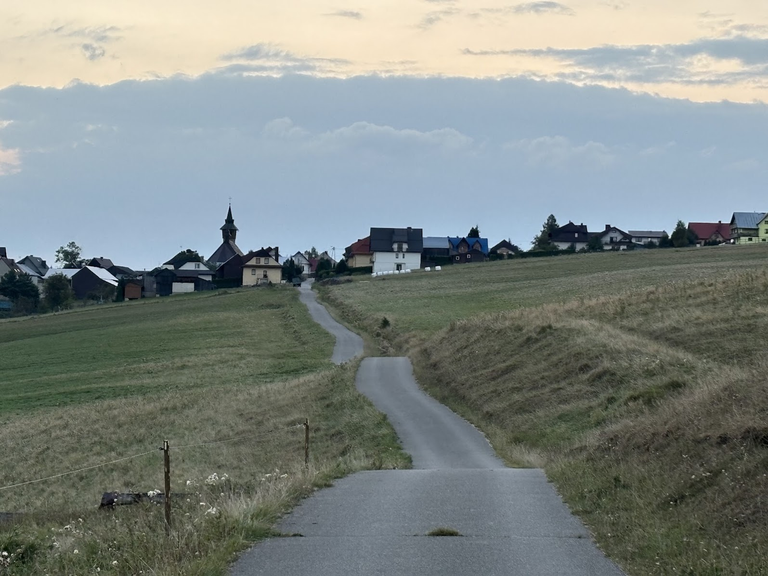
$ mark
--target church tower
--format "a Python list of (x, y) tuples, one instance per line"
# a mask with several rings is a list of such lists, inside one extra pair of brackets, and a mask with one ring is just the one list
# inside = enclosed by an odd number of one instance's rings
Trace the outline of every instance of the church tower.
[(225, 223), (221, 228), (223, 242), (235, 241), (238, 229), (235, 225), (230, 204)]

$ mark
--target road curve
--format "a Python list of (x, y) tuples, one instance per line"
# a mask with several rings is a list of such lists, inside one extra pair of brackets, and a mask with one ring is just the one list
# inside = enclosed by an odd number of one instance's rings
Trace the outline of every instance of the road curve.
[(309, 280), (301, 284), (300, 291), (300, 301), (306, 305), (312, 318), (326, 330), (334, 336), (336, 340), (331, 360), (336, 364), (342, 364), (358, 356), (362, 355), (364, 347), (363, 339), (334, 320), (324, 306), (319, 303), (315, 292), (311, 288), (313, 280)]
[[(269, 539), (250, 549), (231, 567), (230, 576), (278, 575), (282, 576), (413, 575), (425, 576), (504, 575), (537, 576), (622, 576), (622, 572), (597, 549), (581, 522), (571, 514), (541, 470), (505, 468), (481, 432), (418, 389), (408, 358), (367, 358), (362, 362), (356, 378), (356, 387), (388, 416), (413, 461), (415, 469), (359, 472), (308, 498), (276, 526), (284, 534), (302, 536)], [(456, 530), (462, 537), (429, 537), (428, 532), (440, 527)]]

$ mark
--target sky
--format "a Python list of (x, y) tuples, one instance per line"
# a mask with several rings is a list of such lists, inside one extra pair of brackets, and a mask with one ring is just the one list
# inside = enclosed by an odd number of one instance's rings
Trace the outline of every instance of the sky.
[(314, 246), (341, 255), (346, 246), (368, 234), (370, 226), (421, 227), (428, 236), (465, 235), (476, 223), (493, 244), (506, 238), (526, 249), (550, 212), (563, 224), (570, 220), (600, 231), (607, 223), (625, 230), (673, 230), (676, 221), (726, 221), (734, 211), (768, 211), (768, 3), (755, 0), (712, 1), (608, 0), (513, 2), (498, 1), (400, 0), (358, 2), (315, 0), (253, 1), (27, 0), (0, 4), (0, 242), (15, 259), (32, 253), (53, 262), (55, 249), (75, 240), (86, 257), (103, 256), (136, 269), (153, 268), (187, 247), (209, 256), (222, 240), (219, 231), (231, 200), (241, 250), (279, 245), (283, 255)]

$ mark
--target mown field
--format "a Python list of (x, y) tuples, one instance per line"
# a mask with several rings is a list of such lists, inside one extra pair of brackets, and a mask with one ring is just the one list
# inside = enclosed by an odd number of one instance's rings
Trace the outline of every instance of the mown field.
[[(364, 468), (407, 467), (409, 463), (387, 421), (354, 388), (355, 365), (336, 367), (329, 362), (334, 340), (310, 319), (293, 288), (274, 288), (190, 295), (0, 322), (0, 354), (4, 364), (0, 379), (0, 440), (3, 447), (0, 471), (0, 512), (24, 512), (16, 523), (0, 525), (0, 550), (10, 554), (0, 561), (0, 574), (18, 575), (106, 573), (179, 575), (224, 573), (234, 554), (256, 539), (269, 534), (276, 519), (299, 499), (341, 475)], [(103, 491), (146, 492), (163, 488), (162, 453), (157, 449), (166, 438), (171, 446), (174, 531), (166, 539), (161, 506), (125, 506), (111, 512), (97, 510)], [(304, 418), (311, 426), (310, 467), (304, 468)], [(74, 470), (79, 472), (34, 483), (6, 488)]]
[(409, 353), (421, 385), (483, 429), (501, 455), (512, 465), (543, 466), (571, 507), (590, 527), (599, 545), (630, 574), (768, 574), (768, 379), (768, 249), (731, 247), (625, 254), (596, 254), (456, 267), (439, 274), (417, 274), (323, 288), (324, 294), (350, 321), (378, 335), (383, 349)]

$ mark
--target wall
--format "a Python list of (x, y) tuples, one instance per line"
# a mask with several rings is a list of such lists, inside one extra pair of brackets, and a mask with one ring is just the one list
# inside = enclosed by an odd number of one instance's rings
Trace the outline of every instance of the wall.
[[(268, 281), (274, 284), (280, 284), (282, 277), (282, 268), (244, 267), (243, 270), (243, 286), (251, 286), (263, 282), (263, 274), (266, 269)], [(255, 274), (251, 272), (255, 270)]]
[(190, 293), (194, 292), (195, 287), (193, 282), (174, 282), (172, 286), (173, 286), (172, 291), (173, 294)]
[(347, 263), (350, 268), (367, 267), (371, 266), (371, 261), (372, 255), (368, 254), (356, 254), (349, 259)]
[[(397, 264), (401, 265), (402, 270), (409, 269), (419, 269), (421, 262), (421, 253), (405, 253), (383, 252), (378, 252), (373, 254), (373, 272), (394, 271), (397, 269)], [(399, 254), (399, 258), (395, 257)]]

